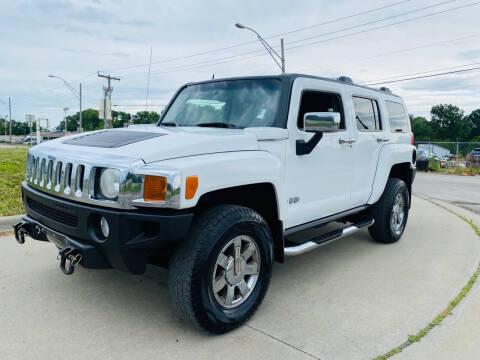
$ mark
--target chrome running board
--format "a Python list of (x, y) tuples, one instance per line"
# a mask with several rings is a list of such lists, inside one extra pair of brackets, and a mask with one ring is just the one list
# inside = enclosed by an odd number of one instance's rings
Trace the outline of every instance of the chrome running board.
[(355, 224), (342, 229), (338, 229), (327, 233), (322, 235), (307, 242), (296, 246), (284, 247), (284, 256), (294, 256), (302, 254), (310, 251), (316, 248), (334, 241), (346, 236), (354, 233), (366, 227), (368, 227), (374, 224), (374, 220), (373, 219), (366, 221)]

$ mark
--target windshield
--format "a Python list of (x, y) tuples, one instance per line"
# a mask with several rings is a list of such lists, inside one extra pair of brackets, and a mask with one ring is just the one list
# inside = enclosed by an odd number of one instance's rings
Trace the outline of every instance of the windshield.
[(235, 128), (275, 126), (279, 104), (281, 89), (281, 82), (276, 79), (250, 79), (248, 80), (234, 80), (213, 82), (188, 86), (180, 92), (162, 119), (162, 124), (170, 126), (206, 126)]

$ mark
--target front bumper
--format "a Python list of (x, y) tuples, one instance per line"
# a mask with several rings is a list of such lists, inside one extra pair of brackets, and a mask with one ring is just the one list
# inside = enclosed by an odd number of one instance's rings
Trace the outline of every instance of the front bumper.
[[(132, 211), (115, 210), (68, 201), (41, 192), (22, 182), (22, 201), (27, 214), (21, 221), (32, 223), (25, 228), (32, 228), (30, 236), (38, 240), (49, 241), (53, 242), (60, 247), (67, 242), (69, 246), (79, 250), (82, 255), (82, 265), (91, 268), (105, 268), (112, 267), (136, 274), (144, 273), (146, 265), (151, 257), (168, 253), (176, 244), (187, 236), (193, 217), (192, 213), (178, 211), (151, 209)], [(103, 216), (108, 222), (110, 231), (108, 237), (104, 238), (100, 230), (100, 220)], [(44, 230), (39, 233), (37, 227)], [(59, 241), (55, 241), (55, 232)]]

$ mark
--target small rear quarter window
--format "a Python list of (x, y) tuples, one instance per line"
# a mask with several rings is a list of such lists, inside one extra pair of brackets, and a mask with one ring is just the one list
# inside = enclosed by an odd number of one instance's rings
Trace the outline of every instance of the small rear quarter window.
[(387, 111), (389, 119), (390, 128), (392, 132), (409, 132), (408, 119), (405, 110), (402, 104), (390, 101), (385, 101)]

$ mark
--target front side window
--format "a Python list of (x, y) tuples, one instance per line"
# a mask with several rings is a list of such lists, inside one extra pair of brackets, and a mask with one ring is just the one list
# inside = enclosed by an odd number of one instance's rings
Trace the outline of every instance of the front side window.
[(390, 101), (385, 101), (386, 106), (389, 118), (390, 127), (392, 132), (409, 132), (408, 123), (408, 119), (404, 108), (402, 104)]
[(345, 124), (343, 108), (340, 94), (328, 93), (308, 90), (303, 92), (302, 94), (299, 113), (297, 123), (299, 129), (303, 129), (303, 120), (305, 113), (312, 112), (335, 112), (340, 113), (341, 119), (340, 125), (340, 129), (345, 129)]
[(281, 92), (281, 82), (276, 79), (247, 79), (240, 80), (219, 81), (201, 84), (196, 84), (188, 86), (180, 92), (162, 119), (162, 123), (172, 126), (196, 126), (235, 128), (280, 126), (278, 122), (278, 111)]
[(378, 107), (377, 101), (365, 98), (359, 97), (353, 97), (353, 102), (354, 104), (357, 129), (361, 131), (379, 131), (382, 129), (380, 117)]

